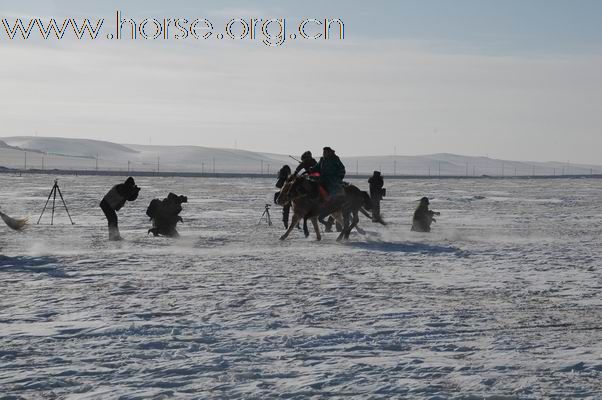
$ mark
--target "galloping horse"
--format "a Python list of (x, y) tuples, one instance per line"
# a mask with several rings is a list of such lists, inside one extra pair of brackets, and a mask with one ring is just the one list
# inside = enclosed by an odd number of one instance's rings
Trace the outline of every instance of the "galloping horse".
[[(344, 227), (337, 240), (348, 239), (351, 231), (355, 227), (359, 221), (358, 213), (361, 212), (369, 218), (371, 217), (366, 210), (372, 209), (372, 204), (369, 195), (353, 185), (345, 185), (344, 189), (345, 193), (340, 200), (332, 204), (328, 204), (328, 210), (323, 209), (326, 203), (320, 196), (319, 183), (301, 176), (291, 176), (286, 182), (277, 201), (281, 205), (291, 202), (294, 214), (292, 223), (288, 230), (281, 236), (280, 240), (285, 240), (291, 232), (296, 223), (302, 218), (307, 218), (311, 220), (317, 235), (317, 240), (321, 240), (321, 236), (318, 225), (318, 216), (322, 214), (333, 214), (337, 220)], [(353, 217), (350, 225), (350, 219), (352, 215)]]

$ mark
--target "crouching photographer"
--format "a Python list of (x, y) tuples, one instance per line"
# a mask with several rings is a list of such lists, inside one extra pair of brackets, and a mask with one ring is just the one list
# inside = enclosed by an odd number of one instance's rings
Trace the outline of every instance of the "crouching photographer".
[(134, 179), (132, 177), (128, 177), (124, 183), (118, 184), (112, 187), (110, 191), (106, 194), (100, 203), (100, 207), (106, 216), (108, 222), (109, 236), (109, 240), (113, 241), (117, 241), (122, 239), (119, 232), (118, 224), (118, 220), (116, 212), (120, 210), (125, 205), (126, 201), (134, 201), (137, 199), (140, 189), (135, 183)]
[(170, 193), (164, 200), (154, 199), (152, 200), (147, 209), (146, 213), (153, 223), (153, 227), (148, 230), (149, 235), (151, 233), (155, 236), (179, 237), (179, 233), (176, 229), (177, 223), (183, 221), (179, 214), (183, 210), (182, 205), (183, 203), (187, 203), (188, 200), (186, 196), (179, 196), (173, 193)]

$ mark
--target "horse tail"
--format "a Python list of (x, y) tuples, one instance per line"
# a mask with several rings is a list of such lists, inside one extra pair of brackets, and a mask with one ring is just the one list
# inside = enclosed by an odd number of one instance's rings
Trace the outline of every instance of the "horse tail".
[(361, 194), (362, 194), (363, 202), (363, 207), (368, 210), (372, 210), (373, 208), (373, 203), (371, 199), (369, 194), (365, 191), (362, 191)]

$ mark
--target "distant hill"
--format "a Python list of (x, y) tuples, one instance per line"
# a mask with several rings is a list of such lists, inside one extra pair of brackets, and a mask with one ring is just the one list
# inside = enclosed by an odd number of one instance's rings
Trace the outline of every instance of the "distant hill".
[(11, 146), (17, 147), (29, 151), (38, 151), (50, 154), (77, 157), (81, 157), (94, 158), (98, 157), (108, 159), (114, 158), (118, 159), (129, 154), (135, 153), (135, 151), (122, 145), (104, 141), (85, 139), (76, 139), (52, 137), (40, 137), (18, 136), (3, 138), (3, 141)]
[[(121, 144), (98, 140), (19, 136), (0, 138), (0, 166), (12, 168), (24, 168), (26, 163), (28, 169), (93, 169), (121, 171), (151, 171), (190, 172), (255, 173), (275, 173), (284, 163), (293, 166), (297, 163), (286, 155), (253, 152), (244, 150), (213, 148), (198, 146), (165, 146)], [(348, 175), (361, 174), (370, 174), (375, 170), (380, 170), (386, 175), (481, 176), (485, 175), (496, 176), (564, 175), (602, 174), (602, 166), (573, 164), (554, 162), (535, 162), (498, 160), (485, 157), (473, 157), (443, 153), (438, 154), (415, 156), (379, 156), (341, 157), (347, 169)]]

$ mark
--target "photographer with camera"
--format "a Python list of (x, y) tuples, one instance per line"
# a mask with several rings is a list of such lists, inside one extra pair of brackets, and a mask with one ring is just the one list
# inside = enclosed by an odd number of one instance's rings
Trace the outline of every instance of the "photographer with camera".
[(124, 183), (118, 184), (112, 187), (110, 191), (106, 194), (100, 203), (100, 207), (107, 218), (109, 231), (109, 241), (117, 241), (122, 239), (119, 232), (118, 224), (118, 220), (116, 212), (120, 210), (125, 205), (126, 201), (134, 201), (137, 199), (140, 189), (135, 183), (134, 179), (132, 177), (128, 177)]
[(373, 215), (372, 222), (378, 222), (381, 220), (380, 209), (380, 203), (386, 192), (383, 188), (384, 184), (384, 181), (380, 171), (374, 171), (372, 177), (368, 179), (370, 190), (370, 197), (372, 202), (373, 210)]
[(422, 232), (426, 233), (431, 232), (431, 224), (436, 221), (435, 216), (439, 216), (440, 212), (436, 212), (429, 209), (430, 202), (427, 197), (424, 197), (419, 201), (420, 203), (414, 213), (412, 226), (411, 231), (416, 232)]
[[(280, 170), (278, 174), (278, 179), (276, 183), (276, 188), (281, 189), (291, 174), (291, 169), (288, 165), (284, 165)], [(282, 219), (285, 229), (287, 229), (289, 222), (290, 204), (283, 205), (283, 214)], [(275, 204), (277, 199), (280, 194), (280, 191), (275, 193), (274, 198), (274, 202)]]
[(147, 216), (149, 216), (153, 223), (153, 227), (148, 230), (149, 235), (151, 232), (154, 236), (179, 237), (179, 233), (176, 229), (177, 223), (184, 221), (178, 214), (183, 210), (182, 205), (188, 201), (187, 197), (182, 195), (179, 196), (173, 193), (169, 193), (167, 197), (163, 200), (153, 199), (149, 205), (146, 212)]

